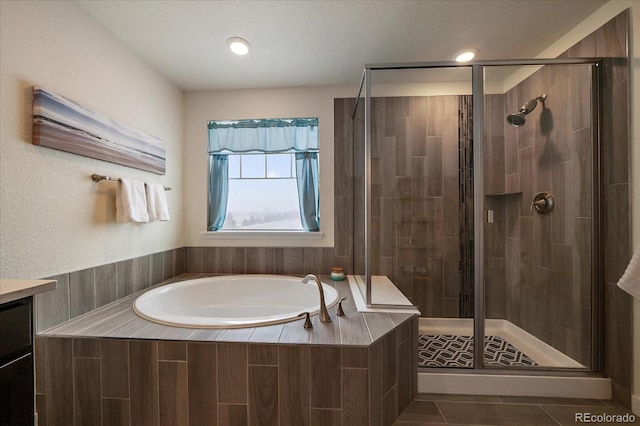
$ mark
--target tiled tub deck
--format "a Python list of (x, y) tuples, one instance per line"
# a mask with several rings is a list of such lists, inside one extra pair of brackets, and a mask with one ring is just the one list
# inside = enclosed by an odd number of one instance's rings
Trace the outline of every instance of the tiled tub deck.
[[(180, 328), (157, 324), (138, 317), (131, 308), (137, 293), (42, 332), (36, 336), (36, 401), (40, 425), (183, 425), (391, 425), (418, 392), (416, 380), (418, 320), (416, 314), (358, 313), (346, 281), (335, 283), (321, 276), (323, 282), (336, 287), (340, 297), (349, 297), (343, 304), (345, 317), (335, 317), (335, 309), (330, 310), (332, 323), (322, 323), (314, 316), (312, 330), (304, 329), (302, 320), (282, 324), (252, 328), (216, 330)], [(205, 276), (214, 274), (183, 274), (160, 284)]]

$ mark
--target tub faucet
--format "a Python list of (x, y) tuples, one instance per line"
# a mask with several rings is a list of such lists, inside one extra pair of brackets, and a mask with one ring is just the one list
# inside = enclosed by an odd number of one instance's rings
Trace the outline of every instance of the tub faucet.
[(302, 279), (302, 283), (304, 284), (308, 283), (311, 279), (315, 280), (318, 287), (320, 299), (320, 322), (331, 322), (331, 319), (327, 310), (325, 300), (323, 288), (321, 282), (315, 274), (309, 274)]

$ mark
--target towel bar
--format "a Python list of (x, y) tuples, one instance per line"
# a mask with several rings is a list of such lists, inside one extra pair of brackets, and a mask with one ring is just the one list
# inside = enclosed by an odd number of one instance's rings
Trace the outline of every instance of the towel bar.
[[(94, 182), (98, 182), (104, 180), (117, 181), (121, 181), (121, 179), (102, 175), (95, 174), (91, 174), (91, 178)], [(164, 186), (164, 189), (167, 191), (173, 189), (170, 187)]]

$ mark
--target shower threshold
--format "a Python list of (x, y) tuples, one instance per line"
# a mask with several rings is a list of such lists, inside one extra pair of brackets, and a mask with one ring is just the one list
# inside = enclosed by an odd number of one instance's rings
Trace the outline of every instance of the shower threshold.
[[(606, 399), (611, 397), (611, 381), (598, 375), (581, 372), (571, 373), (554, 371), (545, 369), (569, 368), (584, 369), (584, 366), (510, 322), (502, 319), (490, 319), (485, 321), (485, 336), (492, 336), (492, 340), (508, 342), (508, 346), (522, 353), (536, 365), (536, 369), (524, 371), (515, 369), (503, 368), (496, 373), (468, 368), (441, 368), (421, 367), (418, 371), (418, 391), (429, 393), (489, 395), (550, 396), (560, 396), (581, 398)], [(439, 339), (434, 346), (442, 348), (450, 344), (444, 357), (457, 358), (456, 351), (467, 349), (462, 343), (470, 341), (473, 334), (473, 319), (427, 318), (419, 318), (419, 333), (423, 338)], [(494, 362), (486, 362), (490, 367), (495, 366)]]

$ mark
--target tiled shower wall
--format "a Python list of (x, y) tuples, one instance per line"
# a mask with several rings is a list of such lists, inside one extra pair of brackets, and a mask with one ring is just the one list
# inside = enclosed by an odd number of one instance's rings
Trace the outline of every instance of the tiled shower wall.
[[(387, 275), (421, 311), (424, 317), (457, 317), (459, 312), (459, 240), (458, 133), (458, 96), (425, 96), (419, 97), (372, 97), (372, 221), (371, 240), (373, 275)], [(334, 120), (336, 128), (344, 128), (351, 120), (353, 99), (336, 99), (336, 112)], [(336, 140), (336, 158), (339, 148)], [(351, 196), (343, 192), (338, 196)]]

